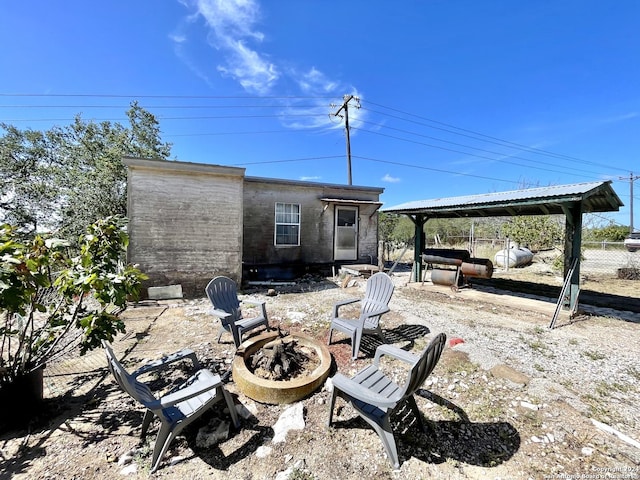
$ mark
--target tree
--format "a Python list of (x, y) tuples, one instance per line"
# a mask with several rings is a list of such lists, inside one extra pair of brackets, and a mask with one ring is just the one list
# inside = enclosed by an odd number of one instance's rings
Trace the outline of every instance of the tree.
[(55, 231), (58, 236), (75, 241), (87, 226), (99, 219), (112, 215), (126, 214), (126, 169), (122, 161), (123, 156), (169, 159), (171, 144), (161, 142), (159, 124), (154, 116), (134, 102), (127, 112), (129, 127), (117, 123), (84, 121), (79, 114), (71, 125), (53, 128), (43, 132), (30, 129), (23, 130), (0, 122), (5, 133), (0, 139), (0, 220), (15, 225), (23, 236), (30, 237), (42, 231)]
[(629, 231), (629, 227), (627, 226), (616, 225), (613, 223), (606, 227), (598, 228), (592, 230), (591, 233), (594, 239), (598, 241), (621, 242), (627, 237)]
[(552, 247), (563, 238), (563, 232), (560, 216), (550, 216), (521, 216), (513, 217), (507, 222), (502, 225), (502, 231), (503, 235), (520, 244), (529, 248), (534, 251)]
[(14, 227), (8, 224), (0, 224), (0, 390), (20, 377), (43, 367), (49, 361), (80, 346), (80, 355), (101, 345), (103, 339), (111, 341), (116, 334), (125, 331), (125, 325), (119, 315), (125, 308), (130, 298), (137, 298), (141, 284), (146, 276), (123, 260), (128, 243), (125, 218), (117, 216), (102, 219), (89, 226), (79, 240), (79, 255), (71, 255), (66, 240), (36, 234), (31, 240), (19, 242)]
[(406, 216), (402, 215), (399, 218), (397, 223), (394, 228), (392, 235), (392, 240), (402, 245), (406, 245), (412, 242), (415, 235), (415, 223)]

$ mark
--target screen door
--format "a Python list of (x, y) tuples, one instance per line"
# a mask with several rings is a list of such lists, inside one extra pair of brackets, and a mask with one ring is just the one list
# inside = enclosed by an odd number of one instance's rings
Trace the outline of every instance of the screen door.
[(358, 211), (357, 207), (352, 207), (336, 206), (335, 219), (334, 260), (357, 260), (358, 216)]

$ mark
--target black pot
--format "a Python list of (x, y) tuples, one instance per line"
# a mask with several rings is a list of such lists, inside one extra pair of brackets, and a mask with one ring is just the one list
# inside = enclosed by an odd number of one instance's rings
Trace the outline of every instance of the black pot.
[(43, 392), (43, 374), (44, 368), (40, 368), (31, 372), (16, 377), (13, 381), (6, 383), (0, 384), (0, 410), (3, 418), (0, 421), (0, 430), (4, 430), (9, 427), (18, 427), (26, 424), (31, 418), (35, 417), (42, 407), (44, 397)]

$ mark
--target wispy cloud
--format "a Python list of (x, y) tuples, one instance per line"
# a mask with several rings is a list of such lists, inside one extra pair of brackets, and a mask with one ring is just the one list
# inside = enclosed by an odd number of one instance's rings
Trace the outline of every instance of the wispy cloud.
[(381, 181), (389, 183), (398, 183), (402, 180), (400, 178), (391, 176), (390, 174), (385, 174), (381, 179)]
[[(178, 55), (198, 76), (203, 77), (201, 70), (208, 70), (203, 67), (198, 68), (188, 59), (182, 47), (188, 42), (187, 27), (202, 19), (208, 31), (207, 41), (220, 55), (221, 59), (214, 70), (222, 75), (235, 80), (249, 93), (260, 95), (272, 94), (278, 87), (298, 90), (294, 92), (287, 90), (289, 99), (283, 107), (286, 120), (285, 126), (292, 129), (341, 128), (345, 125), (340, 118), (330, 115), (339, 109), (330, 110), (331, 97), (338, 104), (346, 92), (358, 96), (356, 88), (330, 78), (314, 66), (296, 66), (286, 59), (275, 59), (262, 49), (266, 35), (260, 30), (261, 8), (258, 0), (177, 0), (189, 10), (189, 15), (181, 21), (183, 28), (170, 36)], [(353, 104), (349, 111), (349, 122), (355, 127), (364, 113)], [(292, 98), (298, 95), (308, 97), (298, 100)], [(309, 107), (301, 108), (302, 102), (306, 105), (315, 102)]]
[(221, 52), (224, 62), (216, 66), (217, 71), (235, 79), (249, 92), (260, 94), (267, 93), (271, 87), (279, 78), (280, 74), (274, 63), (265, 55), (258, 52), (257, 47), (264, 41), (264, 34), (257, 29), (257, 24), (260, 18), (260, 8), (258, 2), (251, 0), (180, 0), (191, 12), (187, 20), (191, 23), (202, 17), (209, 32), (207, 39), (211, 46)]
[(177, 34), (173, 34), (169, 37), (174, 43), (174, 52), (179, 59), (198, 77), (211, 87), (214, 85), (211, 80), (196, 64), (190, 57), (187, 51), (184, 47), (184, 45), (187, 41), (187, 37)]
[(323, 177), (317, 176), (301, 176), (300, 179), (302, 181), (316, 181), (321, 179)]
[(639, 112), (628, 112), (628, 113), (617, 115), (618, 116), (609, 117), (602, 119), (602, 123), (608, 124), (613, 123), (617, 123), (626, 121), (632, 119), (637, 118), (640, 114)]

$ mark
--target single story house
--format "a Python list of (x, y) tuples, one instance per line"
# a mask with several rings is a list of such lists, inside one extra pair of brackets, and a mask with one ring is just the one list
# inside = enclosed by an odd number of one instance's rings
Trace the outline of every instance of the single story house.
[(378, 264), (378, 210), (382, 204), (378, 199), (385, 189), (377, 187), (352, 186), (245, 176), (245, 168), (162, 160), (125, 157), (123, 161), (128, 168), (127, 194), (130, 240), (127, 258), (150, 277), (144, 287), (181, 284), (185, 297), (201, 296), (208, 281), (216, 275), (227, 275), (239, 283), (249, 280), (287, 280), (311, 271), (356, 263)]

